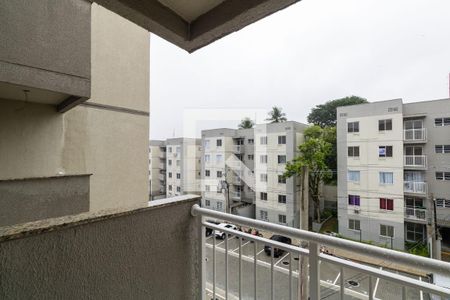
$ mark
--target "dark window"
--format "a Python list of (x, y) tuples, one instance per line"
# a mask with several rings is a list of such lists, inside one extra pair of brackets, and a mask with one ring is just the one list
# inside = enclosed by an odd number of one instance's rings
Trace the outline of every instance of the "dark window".
[(435, 118), (435, 126), (439, 127), (442, 126), (450, 126), (450, 118), (446, 117), (448, 118)]
[(358, 195), (348, 195), (348, 204), (351, 205), (360, 206), (360, 196)]
[(379, 157), (392, 157), (393, 155), (393, 146), (379, 146)]
[(169, 179), (170, 178), (172, 178), (172, 173), (170, 171), (168, 174)]
[(286, 162), (286, 155), (278, 155), (278, 164), (285, 164)]
[(286, 182), (286, 178), (282, 175), (278, 175), (278, 183), (280, 183), (285, 184)]
[(435, 173), (436, 179), (436, 180), (449, 181), (450, 181), (450, 172), (437, 172)]
[(278, 195), (278, 203), (280, 203), (285, 204), (286, 202), (286, 195)]
[(286, 136), (278, 136), (278, 144), (286, 144)]
[(349, 122), (348, 125), (348, 132), (351, 133), (358, 133), (359, 131), (359, 122)]
[(443, 153), (450, 153), (450, 145), (435, 145), (435, 152), (440, 154)]
[(392, 119), (388, 119), (384, 120), (379, 120), (379, 131), (383, 131), (392, 130)]
[(348, 147), (348, 156), (351, 157), (359, 157), (359, 146), (350, 146), (352, 147)]
[(217, 178), (221, 178), (222, 176), (222, 171), (217, 171)]
[(393, 207), (394, 200), (393, 199), (381, 198), (380, 199), (379, 203), (380, 205), (380, 209), (393, 211), (394, 208)]
[(260, 199), (263, 200), (267, 200), (267, 193), (263, 192), (261, 192), (260, 195)]
[(222, 145), (222, 140), (221, 139), (217, 139), (216, 144), (217, 147), (221, 147)]
[(208, 177), (210, 176), (210, 170), (205, 170), (205, 176)]
[(181, 174), (179, 173), (176, 174), (177, 179), (180, 179), (181, 178)]

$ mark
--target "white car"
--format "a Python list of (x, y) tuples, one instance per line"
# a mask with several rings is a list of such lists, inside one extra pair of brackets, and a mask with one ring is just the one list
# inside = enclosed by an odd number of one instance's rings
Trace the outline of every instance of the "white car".
[[(226, 223), (221, 223), (216, 226), (218, 226), (229, 229), (238, 231), (238, 227), (232, 224)], [(216, 237), (223, 239), (225, 239), (226, 233), (216, 229), (214, 233)]]

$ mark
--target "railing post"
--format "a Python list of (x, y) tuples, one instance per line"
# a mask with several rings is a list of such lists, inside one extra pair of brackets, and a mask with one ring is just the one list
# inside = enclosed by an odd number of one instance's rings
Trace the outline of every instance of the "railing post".
[(201, 217), (197, 217), (199, 227), (200, 241), (200, 246), (199, 244), (200, 250), (200, 269), (201, 267), (200, 284), (201, 288), (200, 293), (200, 298), (201, 300), (205, 300), (206, 298), (206, 228), (202, 225), (204, 218), (203, 216), (199, 216)]
[(316, 300), (320, 299), (320, 276), (319, 253), (319, 245), (314, 242), (309, 242), (309, 291), (311, 300)]

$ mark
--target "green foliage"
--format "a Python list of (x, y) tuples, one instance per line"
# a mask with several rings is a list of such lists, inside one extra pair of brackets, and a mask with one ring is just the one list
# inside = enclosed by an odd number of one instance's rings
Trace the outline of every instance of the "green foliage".
[(429, 254), (428, 248), (426, 244), (421, 243), (408, 250), (408, 252), (412, 254), (422, 256), (427, 257), (431, 256)]
[(307, 118), (308, 122), (322, 127), (332, 126), (336, 126), (336, 111), (337, 107), (344, 106), (359, 104), (369, 102), (365, 99), (357, 96), (350, 96), (348, 97), (342, 98), (329, 101), (324, 104), (320, 104), (313, 108)]
[(253, 128), (254, 124), (255, 125), (254, 121), (247, 117), (243, 119), (242, 119), (239, 125), (238, 126), (239, 129), (249, 129)]
[(307, 128), (304, 132), (305, 142), (298, 147), (299, 155), (291, 161), (287, 162), (284, 177), (301, 176), (303, 167), (307, 167), (309, 174), (309, 192), (314, 204), (315, 215), (314, 219), (320, 222), (320, 218), (319, 191), (320, 183), (332, 177), (332, 173), (327, 164), (327, 160), (331, 152), (332, 146), (331, 142), (333, 131), (327, 128), (322, 128), (315, 125)]
[(276, 106), (275, 105), (269, 113), (268, 112), (269, 117), (265, 120), (268, 121), (271, 123), (276, 123), (283, 122), (287, 121), (286, 114), (282, 112), (282, 108)]

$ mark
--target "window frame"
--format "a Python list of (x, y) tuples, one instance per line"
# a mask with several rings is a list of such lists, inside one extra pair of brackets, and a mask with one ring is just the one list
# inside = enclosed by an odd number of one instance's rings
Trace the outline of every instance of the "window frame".
[[(380, 145), (382, 146), (378, 146), (378, 157), (381, 158), (392, 158), (393, 156), (393, 146), (391, 145)], [(381, 150), (384, 149), (384, 155), (381, 154)]]
[(383, 211), (389, 212), (390, 211), (394, 211), (394, 199), (386, 198), (379, 198), (379, 209)]
[[(360, 146), (348, 146), (347, 149), (347, 156), (350, 157), (355, 158), (359, 158), (360, 156)], [(358, 151), (355, 151), (356, 150)]]
[(267, 201), (268, 200), (268, 196), (267, 192), (260, 192), (260, 200), (265, 201)]
[(278, 136), (278, 145), (286, 145), (286, 135), (281, 135), (283, 136)]
[(359, 195), (349, 194), (348, 197), (348, 205), (354, 207), (360, 207), (361, 205), (361, 196)]
[(359, 133), (359, 121), (354, 121), (352, 122), (347, 122), (347, 133)]
[[(360, 220), (356, 219), (348, 219), (348, 229), (354, 231), (360, 232), (361, 231), (361, 227)], [(353, 226), (351, 225), (352, 223), (353, 225)], [(357, 225), (359, 226), (356, 226)]]
[[(386, 238), (390, 238), (394, 239), (395, 235), (395, 227), (391, 225), (383, 224), (378, 224), (380, 225), (379, 230), (379, 236), (382, 237)], [(385, 228), (385, 234), (382, 234), (383, 229), (382, 231), (383, 225)], [(389, 235), (389, 229), (392, 229), (392, 235)]]
[(287, 200), (287, 195), (278, 194), (278, 203), (281, 204), (286, 204)]
[[(381, 132), (388, 131), (392, 131), (393, 127), (393, 124), (392, 119), (381, 119), (383, 120), (378, 120), (378, 131)], [(391, 128), (388, 128), (389, 127)]]
[[(285, 164), (287, 163), (287, 159), (286, 155), (279, 155), (277, 156), (278, 162), (278, 164)], [(280, 158), (284, 158), (284, 160), (281, 160), (280, 162)]]

